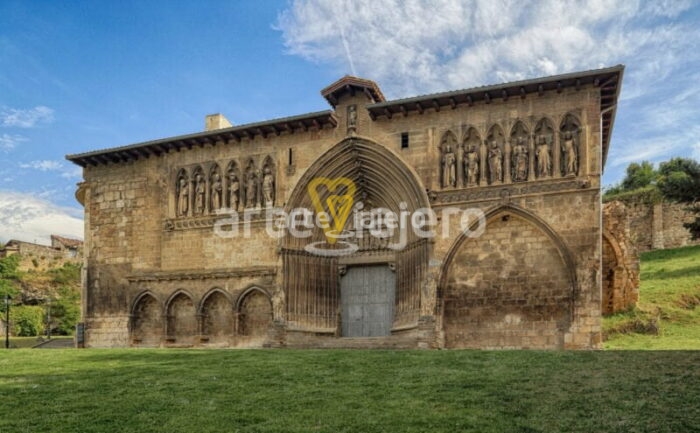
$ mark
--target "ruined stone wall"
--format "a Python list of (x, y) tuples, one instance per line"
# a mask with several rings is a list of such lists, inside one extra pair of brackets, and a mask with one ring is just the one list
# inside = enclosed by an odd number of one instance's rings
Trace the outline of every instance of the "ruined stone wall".
[(629, 309), (635, 306), (639, 298), (639, 278), (640, 270), (638, 253), (631, 239), (630, 220), (627, 206), (618, 200), (604, 204), (603, 211), (602, 264), (603, 279), (602, 284), (602, 314), (611, 314)]
[(657, 203), (648, 203), (643, 200), (636, 200), (632, 198), (624, 201), (627, 207), (630, 221), (630, 234), (632, 241), (639, 252), (643, 252), (656, 249), (678, 248), (683, 246), (700, 244), (700, 239), (694, 241), (690, 233), (682, 224), (694, 221), (695, 216), (684, 204), (665, 201)]

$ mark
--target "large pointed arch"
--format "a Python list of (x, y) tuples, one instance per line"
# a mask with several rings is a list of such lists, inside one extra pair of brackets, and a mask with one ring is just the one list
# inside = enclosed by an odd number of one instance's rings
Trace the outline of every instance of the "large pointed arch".
[[(365, 210), (381, 208), (390, 210), (399, 216), (402, 212), (409, 214), (430, 207), (426, 190), (415, 171), (394, 152), (382, 145), (362, 137), (351, 137), (341, 141), (318, 158), (303, 175), (291, 194), (286, 207), (287, 212), (300, 208), (316, 211), (307, 187), (312, 180), (320, 178), (330, 179), (347, 178), (355, 185), (355, 206), (361, 200)], [(340, 277), (338, 270), (339, 258), (311, 255), (303, 248), (313, 242), (325, 242), (325, 236), (321, 228), (315, 228), (309, 238), (297, 238), (288, 234), (280, 240), (280, 250), (283, 257), (284, 280), (283, 285), (286, 297), (287, 319), (296, 329), (333, 333), (337, 327), (338, 319)], [(352, 240), (359, 250), (352, 256), (356, 263), (366, 264), (367, 255), (373, 255), (371, 259), (394, 263), (397, 278), (393, 327), (417, 325), (420, 306), (420, 288), (427, 261), (427, 241), (415, 234), (411, 227), (409, 218), (406, 230), (405, 248), (397, 250), (386, 248), (390, 242), (397, 243), (401, 240), (398, 229), (390, 239), (378, 240), (366, 234)], [(341, 186), (333, 190), (321, 185), (317, 191), (320, 203), (327, 203), (328, 197), (349, 192)], [(346, 225), (346, 229), (354, 228), (352, 215)]]
[(509, 204), (492, 208), (486, 212), (486, 229), (479, 237), (470, 237), (463, 233), (455, 240), (446, 257), (439, 280), (438, 296), (446, 347), (456, 348), (477, 347), (501, 348), (514, 347), (564, 348), (565, 336), (572, 324), (577, 290), (575, 266), (573, 256), (564, 241), (541, 219), (527, 210)]
[[(559, 254), (567, 269), (572, 289), (576, 292), (577, 288), (576, 268), (573, 255), (564, 241), (543, 219), (531, 212), (514, 204), (496, 205), (484, 213), (486, 222), (492, 221), (503, 214), (512, 213), (526, 220), (542, 231), (552, 242), (556, 247)], [(443, 266), (440, 273), (438, 292), (438, 297), (440, 294), (440, 288), (444, 286), (446, 277), (446, 271), (452, 262), (457, 251), (463, 243), (471, 238), (466, 233), (476, 231), (476, 221), (469, 231), (464, 232), (459, 235), (451, 245), (443, 262)]]

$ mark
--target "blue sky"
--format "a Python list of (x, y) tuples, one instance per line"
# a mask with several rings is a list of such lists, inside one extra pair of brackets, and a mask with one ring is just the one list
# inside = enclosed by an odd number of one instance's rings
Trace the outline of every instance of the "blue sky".
[(572, 1), (414, 0), (256, 1), (105, 1), (73, 2), (1, 0), (0, 5), (0, 242), (15, 238), (46, 243), (49, 233), (82, 236), (81, 209), (72, 196), (81, 171), (64, 160), (63, 155), (200, 131), (206, 114), (220, 112), (237, 124), (328, 109), (318, 91), (347, 72), (376, 80), (389, 99), (621, 64), (627, 67), (604, 184), (620, 181), (627, 163), (644, 159), (659, 162), (674, 156), (700, 157), (700, 6), (696, 2)]

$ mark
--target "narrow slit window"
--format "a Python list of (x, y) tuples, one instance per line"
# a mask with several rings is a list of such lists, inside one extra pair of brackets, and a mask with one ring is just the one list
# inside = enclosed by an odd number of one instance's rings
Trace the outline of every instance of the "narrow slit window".
[(401, 134), (401, 148), (404, 149), (409, 147), (409, 136), (408, 132), (404, 132), (402, 133)]
[(288, 165), (293, 165), (293, 153), (292, 148), (289, 148), (288, 153)]

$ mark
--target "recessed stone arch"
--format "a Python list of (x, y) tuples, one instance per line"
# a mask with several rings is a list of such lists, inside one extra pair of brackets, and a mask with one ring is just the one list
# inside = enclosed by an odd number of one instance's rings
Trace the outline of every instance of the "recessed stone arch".
[(511, 153), (511, 172), (506, 175), (511, 176), (512, 182), (520, 182), (527, 181), (531, 168), (530, 158), (531, 154), (529, 143), (529, 130), (523, 121), (518, 120), (511, 129), (510, 135)]
[(130, 318), (131, 344), (135, 346), (148, 347), (156, 347), (160, 345), (163, 333), (163, 308), (162, 303), (153, 292), (147, 290), (140, 293), (134, 300), (132, 304)]
[(214, 288), (205, 294), (200, 304), (199, 311), (199, 315), (201, 319), (201, 337), (204, 342), (217, 345), (225, 345), (230, 344), (234, 334), (235, 322), (234, 308), (230, 296), (223, 290), (219, 288)]
[(571, 113), (567, 113), (561, 121), (559, 130), (562, 156), (561, 159), (560, 167), (557, 167), (562, 176), (575, 176), (579, 174), (581, 159), (581, 152), (583, 148), (582, 144), (581, 123), (578, 117)]
[(485, 348), (560, 348), (564, 346), (564, 337), (571, 325), (576, 294), (576, 275), (573, 257), (564, 242), (546, 223), (532, 213), (513, 205), (504, 205), (486, 212), (486, 229), (480, 237), (470, 238), (463, 234), (453, 243), (444, 262), (438, 290), (439, 304), (442, 309), (445, 346), (452, 348), (478, 347)]
[(272, 301), (268, 292), (257, 286), (251, 286), (242, 293), (239, 297), (236, 304), (236, 311), (238, 315), (238, 321), (237, 325), (238, 335), (248, 340), (259, 341), (263, 341), (267, 336), (272, 325), (273, 317)]
[(185, 290), (178, 290), (171, 295), (166, 304), (166, 341), (172, 344), (188, 346), (195, 344), (195, 338), (198, 332), (196, 309), (193, 296)]

